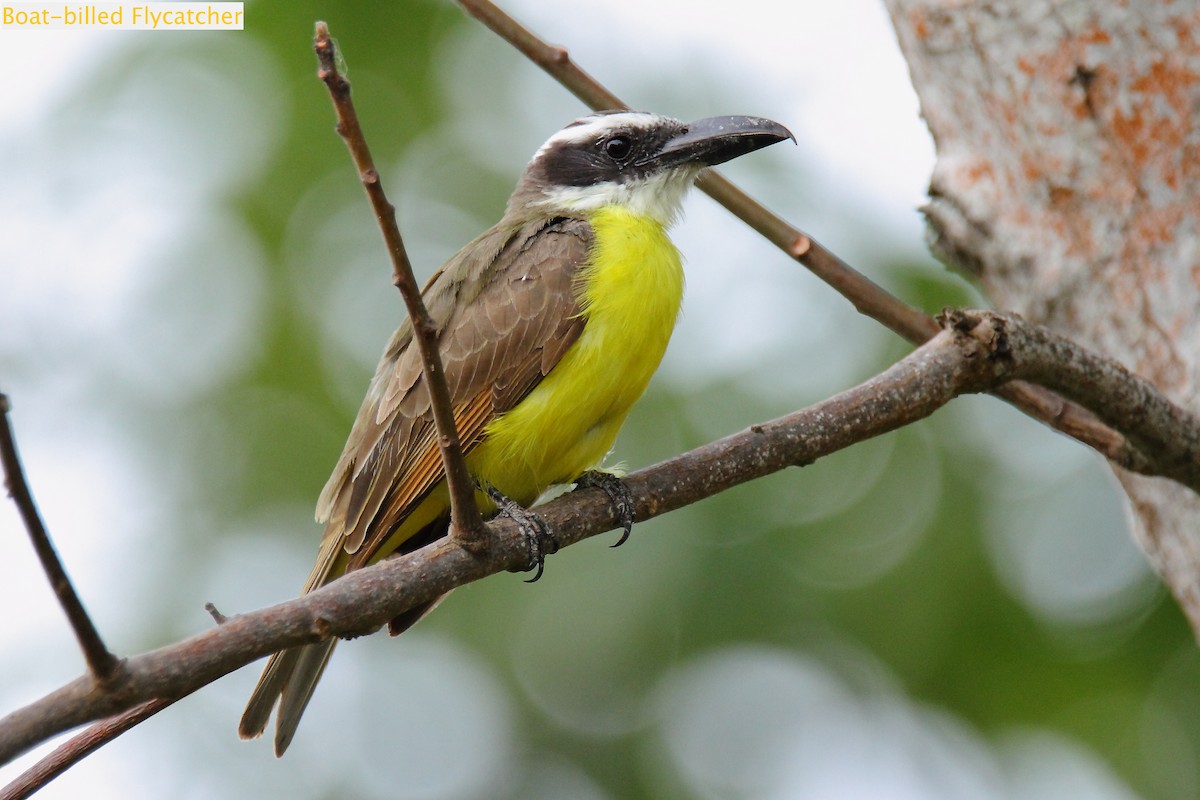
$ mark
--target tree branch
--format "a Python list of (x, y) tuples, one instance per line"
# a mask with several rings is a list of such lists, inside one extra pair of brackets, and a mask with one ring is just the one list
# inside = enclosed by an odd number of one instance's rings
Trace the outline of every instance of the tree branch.
[(438, 347), (439, 331), (426, 310), (396, 221), (395, 210), (386, 197), (352, 102), (350, 82), (337, 71), (335, 46), (325, 22), (317, 22), (314, 46), (320, 65), (318, 76), (327, 86), (338, 117), (337, 131), (347, 145), (371, 204), (392, 261), (394, 283), (402, 294), (413, 329), (413, 339), (421, 355), (426, 386), (428, 390), (451, 502), (451, 535), (463, 546), (476, 553), (486, 545), (486, 532), (474, 496), (474, 484), (468, 472), (454, 417), (453, 407)]
[(8, 493), (18, 508), (31, 541), (53, 590), (69, 621), (81, 648), (90, 672), (102, 686), (113, 679), (119, 671), (121, 662), (107, 648), (78, 596), (55, 549), (38, 510), (24, 474), (9, 417), (11, 407), (7, 395), (0, 393), (0, 455)]
[(1171, 478), (1200, 492), (1200, 417), (1176, 405), (1151, 382), (1131, 372), (1115, 360), (1100, 356), (1070, 340), (1052, 333), (1047, 328), (1024, 322), (1019, 316), (977, 311), (946, 311), (940, 318), (943, 324), (969, 333), (980, 341), (996, 357), (1011, 360), (1011, 375), (1046, 387), (1096, 412), (1103, 421), (1119, 429), (1143, 451), (1156, 453), (1156, 468), (1162, 476)]
[[(798, 229), (764, 207), (715, 170), (708, 169), (699, 179), (696, 186), (849, 300), (859, 312), (875, 320), (917, 345), (937, 334), (938, 326), (931, 317), (895, 297)], [(1094, 414), (1039, 387), (1015, 383), (998, 390), (996, 394), (1034, 418), (1090, 446), (1124, 468), (1153, 475), (1166, 475), (1153, 455), (1139, 450), (1118, 432), (1106, 426)], [(593, 110), (630, 107), (571, 60), (566, 48), (549, 45), (489, 0), (457, 0), (465, 10), (535, 63)]]
[(23, 800), (33, 794), (74, 765), (110, 741), (168, 707), (181, 698), (165, 700), (151, 700), (109, 719), (97, 723), (57, 748), (0, 790), (0, 800)]
[[(988, 391), (1014, 378), (1052, 381), (1056, 388), (1116, 419), (1133, 407), (1151, 409), (1140, 416), (1133, 434), (1153, 444), (1183, 442), (1172, 451), (1177, 462), (1196, 470), (1195, 418), (1171, 405), (1158, 391), (1115, 363), (1015, 317), (983, 311), (946, 313), (942, 332), (877, 377), (811, 407), (759, 425), (626, 476), (638, 521), (651, 518), (792, 465), (808, 465), (820, 457), (926, 417), (960, 394)], [(486, 525), (492, 546), (482, 555), (472, 555), (448, 539), (352, 573), (308, 595), (255, 612), (233, 616), (215, 628), (184, 641), (127, 660), (116, 681), (106, 688), (88, 674), (0, 720), (0, 764), (50, 737), (84, 723), (122, 712), (148, 701), (179, 698), (256, 659), (275, 651), (336, 636), (357, 635), (372, 631), (404, 611), (487, 575), (528, 566), (528, 545), (515, 522), (501, 518)], [(601, 489), (571, 492), (537, 509), (564, 547), (616, 527), (611, 502)]]

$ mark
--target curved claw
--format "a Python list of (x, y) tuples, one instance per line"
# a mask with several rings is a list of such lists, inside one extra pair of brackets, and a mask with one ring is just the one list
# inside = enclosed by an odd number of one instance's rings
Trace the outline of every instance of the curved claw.
[(615, 517), (624, 530), (617, 542), (609, 547), (619, 547), (629, 539), (634, 521), (634, 503), (630, 491), (620, 478), (610, 473), (596, 470), (590, 470), (580, 475), (575, 482), (577, 488), (599, 488), (607, 494), (613, 507)]
[(537, 582), (542, 576), (544, 572), (544, 558), (539, 551), (533, 558), (536, 559), (534, 569), (536, 569), (535, 575), (531, 578), (524, 581), (525, 583), (530, 584)]
[(556, 552), (559, 548), (558, 541), (545, 521), (505, 495), (491, 485), (482, 487), (498, 508), (498, 515), (507, 516), (516, 522), (526, 540), (530, 555), (530, 565), (527, 570), (536, 570), (535, 575), (524, 582), (533, 583), (539, 580), (544, 572), (545, 557)]

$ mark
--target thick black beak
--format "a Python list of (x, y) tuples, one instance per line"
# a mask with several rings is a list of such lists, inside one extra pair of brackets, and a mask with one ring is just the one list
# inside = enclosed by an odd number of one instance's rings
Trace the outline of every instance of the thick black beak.
[(690, 162), (710, 166), (717, 165), (778, 142), (790, 139), (795, 142), (795, 138), (787, 128), (769, 119), (744, 116), (721, 116), (702, 119), (687, 124), (683, 131), (669, 139), (653, 159), (665, 165), (676, 165)]

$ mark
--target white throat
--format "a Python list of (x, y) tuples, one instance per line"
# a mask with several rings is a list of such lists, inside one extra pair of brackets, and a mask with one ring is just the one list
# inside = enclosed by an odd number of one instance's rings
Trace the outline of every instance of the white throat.
[(641, 180), (626, 182), (607, 181), (588, 186), (572, 187), (561, 186), (544, 189), (541, 205), (573, 212), (586, 212), (613, 205), (622, 207), (636, 215), (649, 217), (668, 227), (679, 218), (683, 198), (703, 167), (697, 166), (676, 168)]

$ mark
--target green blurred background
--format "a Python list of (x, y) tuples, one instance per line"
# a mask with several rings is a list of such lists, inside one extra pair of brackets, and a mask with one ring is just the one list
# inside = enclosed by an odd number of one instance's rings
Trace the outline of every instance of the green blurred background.
[[(340, 647), (286, 759), (275, 761), (266, 742), (240, 743), (234, 729), (259, 664), (220, 681), (94, 755), (44, 792), (43, 797), (550, 798), (1193, 798), (1198, 792), (1200, 658), (1186, 625), (1127, 537), (1122, 501), (1099, 459), (989, 398), (967, 398), (916, 426), (638, 526), (628, 545), (610, 552), (606, 536), (555, 555), (538, 585), (503, 575), (463, 589), (402, 640), (379, 635)], [(498, 217), (524, 161), (549, 134), (585, 111), (562, 89), (448, 2), (248, 4), (245, 33), (55, 35), (0, 31), (21, 66), (5, 75), (6, 111), (0, 111), (0, 390), (10, 393), (27, 466), (59, 547), (112, 648), (139, 653), (205, 629), (207, 600), (229, 615), (291, 597), (307, 576), (319, 535), (311, 510), (345, 437), (382, 346), (403, 315), (375, 226), (340, 139), (309, 46), (314, 20), (326, 19), (345, 52), (360, 114), (422, 277)], [(722, 113), (765, 114), (797, 130), (800, 149), (775, 148), (730, 166), (729, 175), (909, 302), (930, 310), (985, 301), (924, 254), (915, 212), (929, 159), (900, 60), (875, 3), (749, 2), (737, 14), (670, 1), (624, 6), (524, 1), (513, 10), (636, 106), (690, 118)], [(685, 314), (663, 368), (621, 435), (614, 458), (633, 469), (800, 407), (869, 377), (908, 349), (706, 200), (694, 197), (676, 237), (690, 268)], [(0, 598), (12, 618), (0, 649), (0, 699), (6, 712), (78, 675), (82, 666), (10, 508), (0, 511)], [(67, 74), (32, 92), (20, 72)]]

